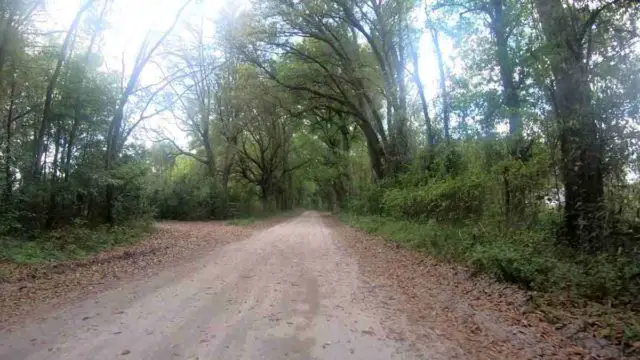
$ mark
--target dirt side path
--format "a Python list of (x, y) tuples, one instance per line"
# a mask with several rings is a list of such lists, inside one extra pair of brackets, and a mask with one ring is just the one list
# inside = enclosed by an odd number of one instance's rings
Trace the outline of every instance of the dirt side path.
[(568, 354), (551, 341), (547, 346), (537, 329), (509, 324), (499, 309), (474, 309), (475, 303), (445, 284), (425, 276), (418, 294), (397, 287), (402, 279), (392, 277), (406, 264), (382, 254), (393, 250), (372, 246), (363, 249), (359, 244), (368, 243), (351, 230), (337, 225), (313, 212), (308, 212), (297, 218), (256, 233), (247, 239), (211, 249), (190, 262), (127, 284), (54, 313), (45, 319), (0, 332), (0, 360), (83, 359), (416, 359), (496, 359), (566, 358)]

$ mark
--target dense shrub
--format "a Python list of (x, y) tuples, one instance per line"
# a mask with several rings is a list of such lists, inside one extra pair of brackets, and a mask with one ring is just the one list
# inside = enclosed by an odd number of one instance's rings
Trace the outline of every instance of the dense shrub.
[(164, 187), (155, 190), (151, 193), (151, 197), (156, 210), (157, 217), (163, 219), (190, 220), (204, 220), (216, 218), (224, 218), (225, 199), (223, 194), (214, 183), (202, 181), (193, 178), (183, 177), (166, 183)]
[(355, 213), (360, 214), (372, 214), (381, 215), (383, 211), (383, 201), (384, 187), (376, 184), (370, 184), (366, 183), (360, 185), (356, 190), (353, 195), (348, 201), (346, 208)]
[[(637, 254), (640, 247), (633, 235), (635, 212), (617, 210), (620, 215), (613, 217), (626, 226), (616, 225), (617, 232), (624, 232), (624, 242), (612, 237), (609, 252), (594, 254), (582, 253), (579, 249), (567, 248), (559, 239), (563, 213), (559, 210), (562, 201), (548, 149), (540, 144), (530, 149), (534, 156), (527, 158), (515, 158), (508, 155), (506, 144), (494, 141), (458, 143), (449, 150), (440, 148), (420, 155), (404, 174), (380, 184), (360, 184), (350, 199), (349, 215), (344, 215), (347, 221), (369, 231), (444, 259), (465, 263), (477, 271), (490, 274), (500, 280), (518, 284), (526, 288), (544, 292), (567, 291), (577, 298), (610, 303), (640, 305), (640, 258)], [(637, 187), (625, 186), (619, 189), (609, 188), (608, 205), (617, 209), (628, 209), (629, 204), (637, 205), (637, 200), (633, 196)]]
[(222, 187), (217, 179), (213, 179), (206, 172), (206, 168), (188, 159), (182, 158), (177, 161), (175, 168), (159, 173), (152, 173), (147, 178), (147, 196), (155, 211), (156, 218), (161, 219), (186, 220), (201, 220), (224, 219), (253, 215), (256, 213), (256, 205), (258, 197), (256, 187), (249, 184), (238, 183), (228, 187), (226, 192)]
[(413, 219), (459, 220), (471, 217), (477, 217), (482, 214), (483, 200), (486, 195), (484, 187), (485, 181), (482, 176), (471, 176), (445, 181), (438, 181), (425, 186), (405, 189), (396, 188), (386, 191), (382, 197), (383, 213), (402, 218)]
[(463, 263), (480, 272), (489, 274), (499, 280), (514, 283), (532, 290), (547, 292), (565, 292), (569, 290), (574, 297), (616, 304), (631, 304), (638, 307), (640, 295), (640, 264), (624, 256), (614, 256), (602, 254), (598, 256), (581, 256), (570, 249), (558, 247), (547, 232), (530, 230), (511, 232), (490, 231), (487, 224), (478, 223), (460, 224), (450, 226), (434, 221), (423, 223), (399, 220), (391, 217), (371, 216), (360, 216), (344, 213), (340, 216), (344, 221), (371, 233), (382, 235), (387, 239), (445, 260)]
[(82, 258), (94, 253), (116, 246), (132, 243), (151, 230), (151, 218), (142, 218), (135, 222), (123, 224), (119, 226), (109, 226), (103, 225), (96, 228), (88, 228), (85, 224), (79, 223), (63, 229), (47, 232), (34, 239), (29, 239), (5, 237), (0, 237), (0, 261), (9, 261), (20, 264), (25, 263), (36, 263), (46, 261), (56, 261)]

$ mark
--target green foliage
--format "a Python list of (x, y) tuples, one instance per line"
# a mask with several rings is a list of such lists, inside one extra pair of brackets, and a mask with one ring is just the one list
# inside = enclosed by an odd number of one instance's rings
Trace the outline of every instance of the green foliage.
[(423, 220), (427, 219), (448, 220), (458, 220), (481, 216), (483, 200), (486, 195), (484, 186), (485, 182), (482, 176), (471, 176), (445, 181), (437, 181), (425, 186), (406, 189), (393, 188), (385, 192), (382, 198), (383, 213), (402, 218)]
[[(468, 141), (457, 145), (454, 151), (437, 150), (418, 158), (406, 173), (380, 185), (362, 183), (350, 198), (348, 214), (342, 214), (346, 221), (366, 230), (443, 259), (464, 263), (479, 272), (490, 274), (497, 279), (518, 284), (529, 289), (545, 292), (560, 292), (569, 287), (576, 298), (620, 304), (635, 303), (640, 295), (640, 267), (634, 258), (634, 247), (620, 247), (615, 253), (586, 254), (563, 246), (557, 239), (562, 222), (562, 213), (557, 210), (557, 189), (553, 188), (553, 171), (548, 149), (534, 143), (532, 150), (533, 157), (525, 162), (508, 157), (504, 143)], [(625, 197), (617, 196), (621, 203)]]
[(181, 178), (168, 184), (166, 188), (160, 189), (156, 191), (152, 194), (152, 200), (157, 210), (157, 216), (162, 219), (193, 220), (204, 220), (211, 219), (216, 217), (217, 207), (221, 205), (222, 197), (214, 184), (197, 181), (187, 178)]
[(174, 166), (162, 172), (151, 172), (145, 180), (148, 202), (153, 205), (156, 217), (162, 219), (187, 220), (199, 220), (226, 219), (241, 216), (247, 216), (256, 212), (257, 194), (255, 186), (239, 183), (232, 184), (226, 194), (217, 181), (206, 175), (206, 169), (194, 160), (184, 157), (178, 157)]
[(123, 164), (112, 171), (111, 175), (111, 179), (116, 185), (118, 192), (118, 197), (114, 208), (115, 218), (118, 223), (124, 223), (132, 219), (136, 219), (150, 217), (154, 211), (152, 200), (147, 196), (146, 192), (148, 184), (147, 179), (150, 170), (148, 165), (133, 158), (130, 162)]
[(111, 227), (103, 226), (91, 229), (82, 224), (77, 224), (67, 228), (44, 233), (35, 239), (14, 238), (5, 236), (0, 238), (0, 261), (10, 261), (17, 264), (36, 263), (50, 261), (58, 261), (83, 258), (95, 253), (117, 246), (133, 243), (151, 230), (151, 219), (140, 219), (139, 221)]
[(383, 188), (377, 184), (364, 183), (356, 190), (354, 195), (349, 200), (348, 209), (359, 214), (382, 214), (383, 206), (382, 198)]
[(227, 224), (231, 225), (240, 226), (245, 226), (250, 225), (256, 222), (256, 219), (254, 218), (238, 218), (240, 219), (235, 219), (227, 221)]
[(226, 200), (224, 195), (216, 185), (210, 181), (204, 181), (191, 177), (180, 177), (176, 179), (162, 184), (160, 187), (151, 190), (150, 198), (156, 210), (156, 216), (161, 219), (192, 220), (205, 220), (228, 217), (225, 211)]
[(529, 230), (513, 232), (488, 231), (487, 224), (475, 223), (452, 226), (434, 221), (423, 223), (400, 220), (390, 217), (353, 215), (348, 213), (341, 213), (341, 219), (347, 223), (371, 233), (381, 235), (389, 240), (445, 260), (465, 263), (477, 271), (489, 274), (499, 280), (514, 283), (533, 290), (547, 292), (563, 292), (570, 286), (573, 296), (603, 302), (625, 303), (636, 301), (640, 293), (640, 266), (629, 258), (602, 254), (595, 257), (576, 256), (572, 250), (558, 247), (546, 232)]

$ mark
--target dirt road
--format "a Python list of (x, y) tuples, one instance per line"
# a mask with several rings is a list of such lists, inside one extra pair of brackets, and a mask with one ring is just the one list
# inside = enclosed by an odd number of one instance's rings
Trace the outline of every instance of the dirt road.
[[(333, 359), (433, 359), (458, 357), (461, 351), (441, 338), (419, 346), (402, 340), (395, 326), (393, 334), (386, 331), (383, 325), (389, 315), (376, 311), (375, 300), (369, 300), (360, 292), (368, 286), (359, 273), (356, 262), (343, 251), (331, 231), (315, 212), (306, 214), (258, 233), (245, 240), (227, 245), (180, 269), (169, 270), (157, 276), (110, 291), (98, 297), (71, 306), (48, 317), (45, 321), (0, 334), (0, 360), (79, 359)], [(402, 325), (404, 321), (401, 316), (394, 315), (394, 323)]]

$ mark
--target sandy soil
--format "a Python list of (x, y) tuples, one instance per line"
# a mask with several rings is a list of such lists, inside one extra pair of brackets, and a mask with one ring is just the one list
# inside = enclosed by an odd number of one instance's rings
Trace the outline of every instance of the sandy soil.
[[(124, 282), (120, 286), (78, 302), (72, 302), (64, 309), (51, 312), (43, 318), (36, 318), (0, 332), (0, 360), (85, 359), (412, 359), (486, 359), (565, 358), (570, 356), (529, 324), (510, 324), (499, 308), (481, 307), (448, 283), (441, 283), (424, 275), (423, 280), (409, 274), (398, 274), (398, 269), (408, 269), (395, 252), (382, 243), (362, 240), (362, 235), (314, 212), (307, 212), (301, 216), (257, 232), (243, 240), (206, 248), (187, 262), (175, 265), (141, 279)], [(200, 238), (221, 229), (219, 224), (196, 223), (193, 237)], [(415, 289), (397, 288), (404, 278), (416, 279)], [(189, 227), (189, 223), (166, 223), (164, 227)], [(432, 269), (432, 273), (442, 278), (442, 274)]]
[(170, 270), (143, 281), (139, 281), (108, 292), (95, 299), (86, 300), (53, 314), (48, 319), (0, 334), (0, 359), (112, 359), (117, 358), (150, 359), (337, 359), (448, 358), (459, 350), (444, 341), (435, 341), (419, 351), (410, 344), (396, 340), (381, 327), (383, 314), (368, 306), (357, 295), (360, 284), (356, 264), (338, 248), (330, 230), (315, 213), (307, 214), (258, 233), (245, 240), (227, 245), (185, 266), (189, 268), (188, 274), (176, 278)]

